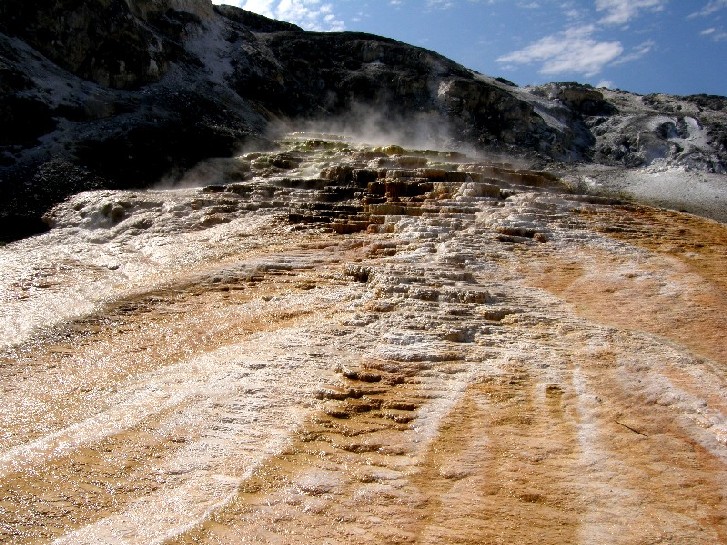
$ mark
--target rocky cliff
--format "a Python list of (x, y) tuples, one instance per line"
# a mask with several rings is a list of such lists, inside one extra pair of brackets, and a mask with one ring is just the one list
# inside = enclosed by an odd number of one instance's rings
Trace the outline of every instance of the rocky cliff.
[(723, 97), (642, 96), (572, 84), (552, 84), (539, 88), (519, 88), (507, 82), (478, 74), (433, 52), (380, 37), (356, 33), (314, 33), (228, 6), (214, 6), (207, 0), (41, 0), (32, 4), (19, 0), (0, 0), (0, 192), (0, 238), (7, 240), (45, 229), (40, 217), (53, 204), (83, 189), (145, 187), (163, 178), (174, 179), (203, 159), (232, 154), (243, 147), (269, 147), (268, 130), (279, 122), (302, 123), (335, 119), (352, 129), (371, 124), (375, 130), (425, 142), (434, 140), (473, 147), (479, 151), (518, 154), (531, 162), (582, 161), (637, 167), (659, 162), (718, 172), (727, 172), (727, 116)]

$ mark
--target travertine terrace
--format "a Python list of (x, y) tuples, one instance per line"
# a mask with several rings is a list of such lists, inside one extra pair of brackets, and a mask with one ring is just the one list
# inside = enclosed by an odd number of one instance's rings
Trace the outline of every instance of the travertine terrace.
[(131, 192), (98, 191), (79, 194), (52, 210), (50, 233), (1, 247), (0, 291), (3, 350), (0, 360), (0, 542), (11, 544), (113, 544), (372, 543), (727, 544), (727, 276), (727, 227), (699, 217), (579, 194), (554, 176), (453, 153), (360, 145), (324, 135), (293, 135), (281, 141), (279, 150), (205, 164), (188, 176), (189, 187)]

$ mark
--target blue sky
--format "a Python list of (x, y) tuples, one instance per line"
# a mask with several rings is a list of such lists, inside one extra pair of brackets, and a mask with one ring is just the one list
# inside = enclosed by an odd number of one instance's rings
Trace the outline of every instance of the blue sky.
[(214, 3), (228, 3), (274, 18), (293, 22), (308, 30), (347, 30), (368, 32), (389, 37), (436, 51), (470, 68), (491, 76), (501, 76), (522, 86), (553, 81), (576, 81), (641, 93), (662, 92), (677, 94), (705, 93), (727, 95), (727, 0), (213, 0)]

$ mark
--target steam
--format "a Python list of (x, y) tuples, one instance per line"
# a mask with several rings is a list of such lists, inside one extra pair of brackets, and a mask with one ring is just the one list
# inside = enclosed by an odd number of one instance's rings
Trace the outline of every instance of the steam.
[(298, 120), (280, 120), (270, 124), (268, 133), (270, 138), (277, 139), (292, 132), (306, 132), (339, 135), (353, 142), (375, 146), (395, 144), (405, 148), (422, 149), (461, 149), (462, 139), (457, 137), (457, 132), (450, 121), (438, 112), (422, 111), (406, 117), (392, 112), (388, 108), (359, 103), (351, 106), (345, 113), (318, 119)]
[(209, 159), (199, 163), (180, 176), (166, 177), (156, 185), (154, 189), (167, 189), (227, 184), (250, 179), (250, 161), (245, 155), (253, 151), (271, 152), (276, 151), (276, 143), (295, 132), (326, 140), (342, 139), (354, 145), (369, 146), (381, 146), (396, 145), (408, 150), (457, 151), (474, 160), (508, 163), (519, 168), (529, 168), (528, 161), (505, 154), (478, 149), (469, 142), (462, 129), (457, 127), (456, 123), (438, 111), (425, 111), (404, 115), (382, 105), (355, 103), (346, 112), (336, 115), (324, 114), (320, 118), (298, 119), (277, 119), (270, 122), (262, 139), (240, 148), (234, 157)]
[(236, 157), (229, 158), (214, 158), (205, 160), (198, 163), (181, 175), (175, 177), (169, 176), (164, 178), (152, 188), (160, 190), (207, 186), (223, 184), (242, 180), (249, 167), (245, 162)]

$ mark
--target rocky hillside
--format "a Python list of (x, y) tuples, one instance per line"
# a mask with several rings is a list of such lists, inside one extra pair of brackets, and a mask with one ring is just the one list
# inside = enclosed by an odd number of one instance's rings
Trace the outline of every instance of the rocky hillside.
[(518, 154), (532, 163), (582, 161), (636, 167), (658, 162), (717, 172), (727, 172), (727, 116), (724, 98), (651, 96), (600, 90), (577, 84), (552, 84), (538, 88), (519, 88), (506, 81), (482, 76), (433, 52), (380, 37), (355, 33), (314, 33), (228, 6), (214, 6), (207, 0), (41, 0), (31, 3), (20, 0), (0, 0), (0, 192), (0, 240), (9, 240), (45, 229), (41, 216), (53, 204), (83, 189), (144, 187), (163, 179), (176, 179), (202, 159), (233, 154), (243, 148), (270, 148), (270, 129), (282, 122), (338, 121), (343, 129), (371, 128), (402, 140), (467, 145), (483, 152)]

